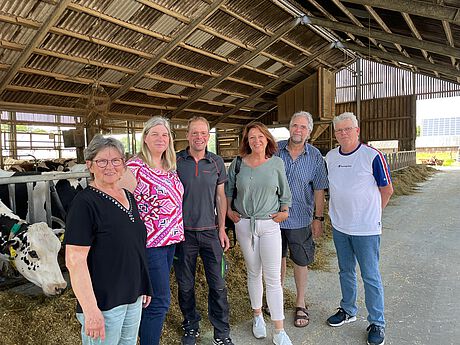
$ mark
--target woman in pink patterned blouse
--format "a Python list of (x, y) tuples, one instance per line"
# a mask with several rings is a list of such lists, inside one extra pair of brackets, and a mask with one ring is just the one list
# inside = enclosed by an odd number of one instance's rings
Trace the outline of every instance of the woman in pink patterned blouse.
[(153, 296), (149, 307), (143, 310), (140, 331), (140, 345), (159, 345), (160, 338), (164, 320), (170, 304), (170, 292), (169, 277), (175, 249), (175, 244), (184, 240), (184, 234), (182, 214), (182, 202), (184, 190), (176, 172), (176, 159), (170, 127), (168, 120), (159, 116), (152, 118), (146, 123), (142, 133), (142, 147), (138, 155), (127, 161), (127, 172), (120, 183), (134, 194), (140, 215), (144, 222), (147, 230), (147, 241), (146, 250), (150, 276), (153, 289)]

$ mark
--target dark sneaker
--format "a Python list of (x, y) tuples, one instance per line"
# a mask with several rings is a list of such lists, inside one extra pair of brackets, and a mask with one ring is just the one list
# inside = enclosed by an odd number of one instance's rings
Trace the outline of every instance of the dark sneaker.
[(214, 338), (213, 343), (213, 345), (234, 345), (232, 341), (229, 337), (225, 337), (227, 338), (221, 338), (223, 339), (218, 338)]
[(384, 339), (385, 335), (384, 331), (384, 327), (373, 324), (372, 324), (368, 326), (367, 331), (369, 332), (368, 335), (367, 344), (370, 345), (383, 345), (384, 343)]
[(189, 329), (191, 330), (185, 330), (183, 337), (182, 335), (181, 344), (184, 345), (196, 345), (196, 340), (199, 335), (200, 335), (199, 330)]
[(327, 321), (328, 324), (333, 327), (337, 327), (341, 326), (346, 323), (350, 323), (356, 321), (356, 316), (352, 316), (347, 313), (343, 308), (338, 308), (338, 312), (334, 315), (328, 318)]

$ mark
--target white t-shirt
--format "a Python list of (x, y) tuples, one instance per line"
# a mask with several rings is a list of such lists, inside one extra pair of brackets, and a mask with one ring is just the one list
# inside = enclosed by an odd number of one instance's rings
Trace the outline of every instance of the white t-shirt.
[(383, 187), (391, 183), (389, 168), (382, 153), (375, 149), (364, 144), (360, 144), (353, 152), (345, 154), (341, 152), (340, 147), (330, 150), (326, 156), (330, 194), (329, 213), (332, 225), (335, 229), (349, 235), (365, 236), (381, 234), (381, 217), (382, 213), (381, 198), (379, 187)]

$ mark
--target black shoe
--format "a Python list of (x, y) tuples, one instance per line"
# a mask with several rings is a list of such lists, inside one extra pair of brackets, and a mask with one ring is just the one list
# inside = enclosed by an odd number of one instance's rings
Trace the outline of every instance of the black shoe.
[(332, 316), (327, 319), (327, 322), (330, 326), (335, 327), (341, 326), (346, 323), (350, 323), (356, 321), (356, 316), (352, 316), (347, 313), (343, 308), (338, 308), (338, 312)]
[(225, 337), (227, 338), (214, 338), (213, 341), (213, 345), (234, 345), (232, 341), (229, 337)]
[(372, 324), (368, 326), (367, 331), (369, 332), (368, 335), (367, 344), (370, 345), (383, 345), (384, 343), (384, 339), (385, 335), (384, 331), (384, 327), (373, 324)]
[(182, 335), (181, 344), (184, 345), (196, 345), (196, 340), (199, 336), (200, 335), (199, 330), (189, 329), (191, 330), (185, 330), (183, 337)]

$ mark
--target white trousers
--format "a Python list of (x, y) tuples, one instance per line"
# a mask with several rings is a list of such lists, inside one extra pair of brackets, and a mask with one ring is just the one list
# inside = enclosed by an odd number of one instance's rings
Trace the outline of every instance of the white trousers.
[(284, 320), (283, 290), (281, 284), (281, 234), (279, 224), (270, 219), (268, 220), (255, 220), (254, 248), (251, 243), (250, 219), (241, 219), (235, 226), (237, 239), (239, 243), (244, 257), (248, 275), (247, 280), (248, 289), (252, 308), (257, 309), (262, 307), (263, 288), (262, 275), (263, 273), (266, 289), (266, 298), (272, 321)]

